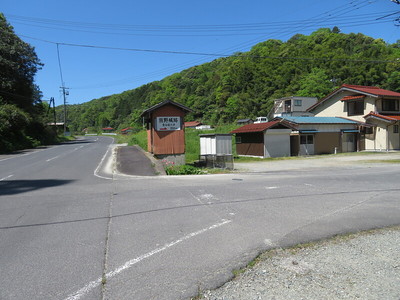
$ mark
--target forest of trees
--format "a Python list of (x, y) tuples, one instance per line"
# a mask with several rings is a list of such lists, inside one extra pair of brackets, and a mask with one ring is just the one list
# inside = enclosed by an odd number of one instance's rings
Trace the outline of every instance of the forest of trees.
[(266, 115), (271, 108), (274, 99), (293, 95), (322, 97), (343, 83), (362, 85), (372, 85), (395, 91), (400, 91), (400, 40), (395, 44), (388, 44), (380, 39), (374, 39), (359, 33), (344, 34), (335, 28), (334, 30), (322, 28), (308, 36), (297, 34), (285, 42), (278, 40), (268, 40), (254, 46), (249, 52), (236, 54), (230, 57), (217, 59), (209, 63), (193, 67), (165, 78), (122, 93), (97, 99), (78, 105), (68, 106), (70, 125), (71, 130), (78, 132), (85, 128), (96, 130), (108, 126), (118, 129), (130, 126), (141, 126), (140, 113), (145, 109), (164, 100), (173, 100), (189, 107), (195, 111), (187, 119), (213, 124), (229, 123), (242, 118), (254, 118), (260, 115)]
[(34, 83), (34, 77), (36, 73), (42, 65), (34, 50), (31, 46), (20, 39), (14, 32), (13, 28), (9, 25), (4, 16), (0, 12), (0, 124), (0, 153), (5, 153), (21, 149), (28, 148), (50, 143), (56, 140), (56, 133), (46, 125), (48, 106), (46, 103), (42, 103), (40, 90)]

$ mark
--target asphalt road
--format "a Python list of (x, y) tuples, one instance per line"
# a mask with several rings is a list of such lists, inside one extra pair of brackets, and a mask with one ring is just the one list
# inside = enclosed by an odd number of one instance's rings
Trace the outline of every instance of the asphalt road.
[(132, 177), (119, 175), (113, 172), (110, 147), (111, 139), (103, 137), (87, 137), (80, 141), (6, 158), (0, 156), (0, 267), (3, 275), (0, 280), (0, 299), (188, 299), (200, 290), (217, 287), (232, 276), (231, 271), (244, 265), (261, 251), (274, 247), (290, 245), (342, 233), (400, 224), (399, 170), (398, 164), (352, 165), (280, 171), (218, 175)]

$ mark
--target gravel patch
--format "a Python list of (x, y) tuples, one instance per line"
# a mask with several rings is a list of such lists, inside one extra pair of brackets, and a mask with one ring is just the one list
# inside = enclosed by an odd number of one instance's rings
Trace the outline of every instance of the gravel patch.
[(238, 272), (234, 279), (218, 289), (211, 291), (204, 291), (199, 299), (224, 300), (292, 299), (383, 299), (400, 300), (400, 227), (394, 227), (332, 238), (328, 240), (304, 245), (300, 245), (286, 249), (273, 249), (262, 254), (253, 262), (252, 266)]
[(280, 160), (248, 162), (235, 162), (234, 164), (235, 170), (245, 172), (266, 172), (288, 170), (294, 170), (298, 169), (302, 170), (309, 169), (318, 168), (348, 167), (367, 168), (371, 166), (371, 164), (375, 165), (379, 163), (384, 163), (392, 160), (396, 160), (400, 159), (400, 154), (399, 150), (394, 152), (378, 152), (368, 153), (360, 152), (353, 155), (328, 155), (324, 156), (320, 155), (301, 157), (285, 160)]

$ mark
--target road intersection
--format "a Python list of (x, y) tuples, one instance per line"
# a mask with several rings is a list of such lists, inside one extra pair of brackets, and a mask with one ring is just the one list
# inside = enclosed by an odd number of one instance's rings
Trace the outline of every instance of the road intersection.
[(282, 247), (306, 241), (325, 238), (337, 234), (400, 224), (399, 173), (397, 164), (346, 164), (329, 167), (271, 170), (214, 175), (178, 176), (127, 176), (115, 172), (111, 138), (86, 137), (76, 143), (53, 147), (24, 156), (16, 156), (11, 159), (0, 158), (0, 223), (1, 253), (0, 266), (7, 275), (0, 280), (0, 299), (189, 299), (203, 289), (215, 288), (231, 278), (233, 270), (243, 266), (260, 252), (275, 247)]

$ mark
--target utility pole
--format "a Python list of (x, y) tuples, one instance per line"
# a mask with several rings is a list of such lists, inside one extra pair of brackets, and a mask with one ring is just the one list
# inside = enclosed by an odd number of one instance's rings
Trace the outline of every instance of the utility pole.
[(69, 93), (68, 88), (63, 85), (64, 86), (60, 87), (62, 90), (63, 96), (63, 100), (64, 118), (64, 136), (66, 135), (67, 129), (67, 109), (66, 104), (67, 104), (66, 100), (66, 96), (70, 94)]
[(53, 120), (55, 132), (57, 132), (56, 118), (55, 103), (54, 97), (51, 97), (50, 100), (49, 105), (49, 109), (51, 109), (51, 105), (53, 105)]

